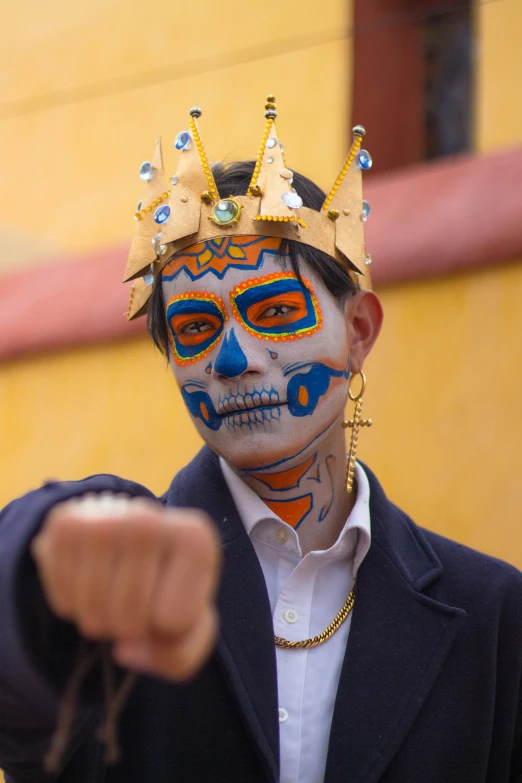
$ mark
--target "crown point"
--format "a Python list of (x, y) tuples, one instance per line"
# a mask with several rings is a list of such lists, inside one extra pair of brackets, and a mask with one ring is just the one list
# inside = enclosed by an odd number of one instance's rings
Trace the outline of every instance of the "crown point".
[(269, 96), (268, 94), (267, 100), (268, 102), (272, 102), (272, 103), (276, 101), (275, 95), (271, 94)]
[(357, 125), (353, 127), (352, 131), (355, 136), (363, 137), (366, 135), (366, 131), (364, 127), (361, 125)]
[(195, 106), (190, 109), (189, 113), (192, 117), (197, 119), (198, 118), (202, 115), (202, 111), (199, 106)]

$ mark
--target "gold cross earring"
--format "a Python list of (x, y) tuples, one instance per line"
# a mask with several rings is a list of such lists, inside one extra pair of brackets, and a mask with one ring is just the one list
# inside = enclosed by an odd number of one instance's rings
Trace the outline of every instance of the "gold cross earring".
[(355, 468), (356, 452), (358, 443), (359, 429), (362, 426), (370, 427), (373, 423), (371, 419), (364, 419), (361, 417), (363, 402), (363, 396), (366, 385), (366, 379), (364, 373), (361, 371), (355, 375), (360, 375), (362, 384), (360, 391), (357, 395), (353, 394), (351, 388), (352, 382), (355, 376), (351, 376), (349, 383), (348, 396), (355, 404), (353, 420), (343, 421), (342, 428), (352, 428), (350, 447), (347, 460), (346, 479), (345, 488), (348, 493), (352, 493)]

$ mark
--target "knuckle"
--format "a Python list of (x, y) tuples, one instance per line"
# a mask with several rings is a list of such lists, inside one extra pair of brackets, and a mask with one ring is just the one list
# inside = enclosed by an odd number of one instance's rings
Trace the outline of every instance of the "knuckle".
[(144, 628), (140, 617), (126, 614), (116, 618), (111, 624), (114, 637), (119, 638), (135, 638), (142, 635)]
[(133, 543), (137, 546), (148, 552), (155, 544), (157, 540), (159, 528), (159, 520), (152, 515), (145, 518), (139, 518), (130, 520), (128, 531)]
[(111, 630), (115, 637), (122, 638), (128, 638), (140, 636), (144, 631), (146, 623), (146, 617), (138, 597), (127, 594), (124, 597), (120, 596), (111, 602), (108, 608), (108, 614)]
[(62, 553), (76, 547), (81, 538), (82, 531), (82, 527), (73, 516), (56, 516), (50, 520), (42, 533), (42, 541), (49, 557), (57, 555), (58, 552)]
[(205, 515), (193, 512), (181, 518), (178, 512), (177, 518), (172, 518), (170, 522), (170, 534), (176, 546), (186, 557), (190, 557), (194, 560), (210, 561), (217, 556), (219, 550), (217, 537), (212, 524)]

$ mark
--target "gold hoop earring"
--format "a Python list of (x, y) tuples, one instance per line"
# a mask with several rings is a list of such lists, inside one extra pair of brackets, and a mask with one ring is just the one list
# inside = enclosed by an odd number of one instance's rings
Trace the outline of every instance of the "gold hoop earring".
[(347, 462), (345, 487), (347, 492), (351, 493), (353, 489), (353, 485), (355, 469), (356, 452), (358, 443), (359, 429), (362, 426), (370, 427), (373, 423), (371, 419), (362, 419), (363, 396), (366, 385), (366, 379), (364, 374), (361, 370), (357, 375), (360, 375), (362, 384), (360, 391), (357, 395), (353, 394), (351, 388), (352, 382), (355, 376), (351, 376), (349, 383), (348, 394), (349, 398), (355, 403), (354, 415), (352, 420), (343, 421), (342, 428), (352, 428), (350, 447)]

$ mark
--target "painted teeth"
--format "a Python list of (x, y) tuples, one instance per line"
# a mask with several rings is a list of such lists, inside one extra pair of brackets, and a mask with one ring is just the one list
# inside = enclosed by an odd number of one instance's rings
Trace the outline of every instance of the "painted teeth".
[(257, 408), (264, 405), (276, 405), (279, 401), (279, 393), (273, 389), (267, 390), (263, 388), (261, 391), (254, 390), (250, 393), (231, 395), (227, 397), (220, 397), (217, 404), (218, 410), (221, 414), (230, 413), (232, 414)]

